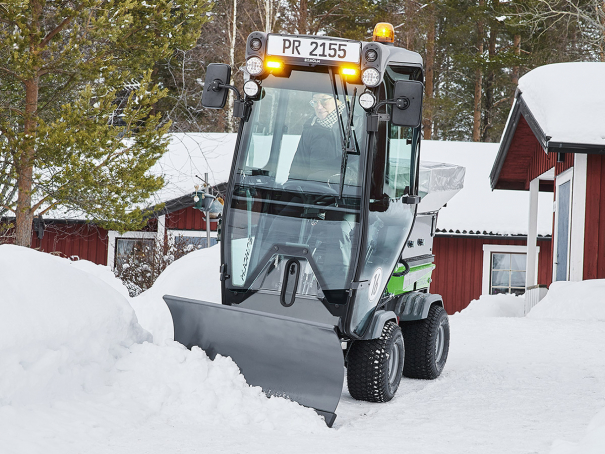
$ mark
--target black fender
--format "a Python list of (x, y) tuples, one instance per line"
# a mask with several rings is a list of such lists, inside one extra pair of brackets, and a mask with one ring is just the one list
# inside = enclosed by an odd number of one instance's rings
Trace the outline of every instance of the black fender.
[(395, 312), (401, 322), (421, 320), (427, 318), (431, 306), (435, 304), (444, 307), (441, 295), (418, 292), (410, 292), (400, 296), (400, 298), (395, 307), (394, 313)]

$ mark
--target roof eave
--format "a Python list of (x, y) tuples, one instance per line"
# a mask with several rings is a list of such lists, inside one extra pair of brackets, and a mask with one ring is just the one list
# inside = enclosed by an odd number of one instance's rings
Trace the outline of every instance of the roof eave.
[(522, 97), (522, 93), (517, 91), (515, 103), (501, 141), (499, 150), (490, 174), (490, 183), (492, 191), (496, 188), (500, 174), (522, 114), (523, 118), (524, 117), (533, 133), (545, 151), (548, 149), (548, 142), (550, 138), (544, 132), (536, 120), (531, 111)]

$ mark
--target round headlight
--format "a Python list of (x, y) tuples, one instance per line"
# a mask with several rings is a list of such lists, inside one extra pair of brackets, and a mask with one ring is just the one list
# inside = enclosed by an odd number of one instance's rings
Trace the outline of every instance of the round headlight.
[(252, 80), (248, 80), (243, 86), (244, 91), (247, 96), (253, 98), (257, 96), (260, 90), (259, 86), (256, 82)]
[(262, 44), (261, 40), (257, 38), (253, 38), (250, 42), (250, 47), (252, 50), (257, 51), (261, 48)]
[(366, 61), (370, 62), (374, 62), (377, 59), (378, 55), (377, 51), (373, 49), (370, 49), (366, 51), (365, 55)]
[(376, 99), (374, 95), (370, 92), (365, 92), (359, 96), (359, 103), (363, 109), (368, 110), (372, 109), (375, 105), (376, 103)]
[(380, 82), (380, 75), (379, 71), (373, 68), (367, 68), (362, 74), (362, 80), (365, 85), (369, 87), (373, 87), (377, 86)]
[(263, 70), (263, 62), (261, 58), (257, 57), (252, 57), (247, 60), (246, 65), (246, 69), (249, 74), (255, 76), (260, 74)]

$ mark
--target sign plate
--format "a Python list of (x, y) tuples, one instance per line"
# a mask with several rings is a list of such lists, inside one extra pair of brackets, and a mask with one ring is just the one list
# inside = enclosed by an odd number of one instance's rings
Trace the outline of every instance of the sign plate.
[(337, 62), (350, 63), (360, 63), (361, 43), (357, 41), (340, 40), (315, 37), (302, 37), (283, 35), (268, 35), (267, 55), (300, 59), (307, 63)]

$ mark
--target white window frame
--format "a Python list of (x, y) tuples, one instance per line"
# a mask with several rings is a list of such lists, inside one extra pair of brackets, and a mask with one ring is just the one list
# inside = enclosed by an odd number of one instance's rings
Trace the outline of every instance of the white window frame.
[(147, 232), (131, 231), (120, 234), (119, 232), (115, 231), (108, 231), (108, 239), (107, 262), (108, 265), (113, 272), (114, 268), (115, 256), (116, 251), (117, 239), (152, 239), (157, 241), (157, 232)]
[[(491, 271), (491, 257), (492, 253), (508, 253), (527, 254), (527, 247), (518, 245), (509, 245), (487, 244), (483, 244), (483, 261), (482, 284), (482, 295), (489, 295)], [(538, 262), (540, 247), (536, 246), (536, 263), (535, 267), (536, 277), (538, 274)]]
[(556, 265), (558, 233), (559, 206), (558, 202), (559, 186), (569, 181), (570, 183), (570, 198), (568, 222), (569, 222), (568, 228), (567, 255), (567, 261), (566, 280), (569, 280), (571, 260), (571, 249), (572, 227), (573, 225), (572, 220), (574, 200), (573, 173), (573, 166), (557, 176), (555, 180), (555, 190), (554, 210), (555, 212), (553, 233), (553, 255), (552, 259), (553, 263), (552, 270), (552, 282), (556, 282), (556, 277), (557, 265)]
[[(169, 246), (173, 246), (174, 242), (174, 238), (179, 236), (198, 237), (207, 237), (207, 233), (206, 230), (187, 230), (167, 229), (167, 234), (168, 242)], [(216, 231), (211, 231), (211, 239), (213, 238), (217, 238)]]

